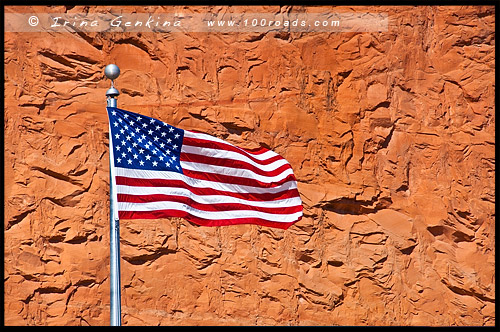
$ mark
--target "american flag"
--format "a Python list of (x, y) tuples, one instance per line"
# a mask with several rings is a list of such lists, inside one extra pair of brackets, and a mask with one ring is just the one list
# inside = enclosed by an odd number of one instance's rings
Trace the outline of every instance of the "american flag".
[(285, 229), (302, 218), (302, 204), (297, 187), (296, 179), (289, 163), (279, 155), (265, 148), (247, 149), (237, 147), (218, 138), (202, 133), (179, 129), (157, 119), (120, 109), (108, 107), (110, 134), (110, 157), (113, 177), (112, 181), (119, 219), (152, 219), (170, 217), (180, 217), (199, 225), (208, 226), (218, 226), (240, 224), (255, 224)]

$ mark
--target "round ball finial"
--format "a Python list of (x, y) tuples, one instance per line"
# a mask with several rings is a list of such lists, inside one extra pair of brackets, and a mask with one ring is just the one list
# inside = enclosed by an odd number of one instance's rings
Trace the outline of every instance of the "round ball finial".
[(118, 66), (114, 64), (110, 64), (106, 66), (104, 71), (107, 78), (114, 80), (120, 75), (120, 70)]

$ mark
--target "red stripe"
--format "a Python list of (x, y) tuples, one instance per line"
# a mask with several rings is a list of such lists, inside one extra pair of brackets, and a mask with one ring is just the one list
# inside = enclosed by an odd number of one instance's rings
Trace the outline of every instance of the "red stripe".
[(210, 220), (190, 215), (188, 212), (176, 210), (158, 210), (154, 211), (119, 211), (119, 219), (153, 219), (175, 217), (183, 218), (198, 225), (205, 226), (222, 226), (244, 224), (255, 224), (263, 226), (285, 229), (289, 228), (293, 224), (301, 219), (303, 217), (299, 217), (296, 222), (274, 222), (259, 218), (238, 218), (226, 220)]
[(241, 210), (249, 210), (275, 214), (290, 214), (302, 211), (302, 205), (279, 207), (261, 207), (238, 203), (221, 203), (205, 204), (197, 202), (190, 197), (158, 194), (148, 195), (138, 195), (118, 194), (117, 197), (118, 202), (141, 203), (157, 202), (159, 201), (174, 202), (186, 204), (195, 209), (203, 211), (217, 212)]
[[(236, 147), (251, 154), (252, 154), (256, 155), (264, 153), (270, 150), (262, 146), (259, 147), (255, 148), (248, 148)], [(203, 138), (199, 138), (189, 137), (184, 136), (184, 143), (186, 139), (195, 141), (196, 140), (209, 141), (219, 143), (216, 141), (214, 141)], [(213, 137), (213, 136), (210, 135), (205, 133), (191, 130), (192, 131), (189, 132), (197, 134), (196, 133), (202, 134)], [(228, 145), (233, 146), (235, 146), (229, 143), (226, 143)], [(220, 142), (218, 142), (222, 144), (224, 143)]]
[(279, 155), (276, 155), (267, 159), (263, 160), (258, 159), (254, 157), (254, 155), (263, 153), (269, 151), (268, 149), (264, 148), (259, 148), (259, 153), (250, 152), (249, 149), (243, 149), (229, 144), (207, 140), (187, 137), (184, 136), (183, 145), (222, 150), (231, 151), (239, 153), (249, 158), (253, 161), (259, 164), (266, 165), (278, 160), (285, 159)]
[(180, 160), (190, 162), (200, 163), (219, 166), (223, 166), (232, 168), (236, 168), (247, 169), (252, 171), (257, 174), (265, 176), (276, 176), (280, 174), (284, 171), (292, 168), (288, 163), (281, 166), (271, 171), (266, 171), (246, 162), (238, 160), (222, 158), (218, 158), (195, 154), (186, 153), (182, 152), (180, 156)]
[(153, 179), (145, 179), (131, 178), (120, 176), (116, 176), (116, 185), (124, 185), (138, 187), (164, 187), (181, 188), (186, 189), (197, 195), (224, 195), (247, 200), (260, 201), (270, 201), (296, 197), (299, 197), (299, 193), (297, 189), (289, 189), (275, 193), (240, 193), (218, 190), (211, 188), (204, 188), (192, 187), (183, 181), (179, 180)]
[(293, 173), (288, 175), (284, 178), (276, 182), (272, 182), (268, 183), (249, 178), (239, 177), (221, 174), (195, 171), (184, 169), (183, 170), (184, 175), (190, 177), (194, 179), (204, 180), (217, 182), (226, 183), (237, 185), (242, 185), (263, 188), (270, 188), (277, 187), (283, 184), (288, 181), (297, 181)]

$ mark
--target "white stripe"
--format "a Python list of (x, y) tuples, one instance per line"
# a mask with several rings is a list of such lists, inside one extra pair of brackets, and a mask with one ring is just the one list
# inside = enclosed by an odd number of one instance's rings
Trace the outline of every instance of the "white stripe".
[(242, 154), (249, 154), (253, 157), (260, 160), (266, 160), (271, 158), (275, 156), (279, 156), (280, 155), (270, 150), (260, 154), (254, 154), (248, 151), (242, 149), (234, 145), (216, 137), (201, 133), (197, 133), (191, 132), (187, 130), (184, 130), (184, 137), (194, 138), (212, 141), (225, 144), (230, 145), (236, 148), (241, 151)]
[(289, 175), (293, 174), (293, 170), (289, 168), (285, 170), (279, 174), (275, 176), (266, 176), (258, 174), (250, 170), (242, 168), (234, 168), (223, 166), (213, 165), (198, 163), (182, 161), (180, 163), (182, 168), (187, 170), (225, 175), (238, 177), (251, 179), (266, 183), (273, 183), (281, 181)]
[(200, 147), (183, 144), (181, 151), (183, 153), (187, 153), (199, 155), (216, 158), (220, 158), (237, 160), (245, 162), (265, 171), (271, 171), (276, 169), (283, 165), (290, 164), (283, 158), (275, 161), (266, 165), (259, 164), (251, 159), (245, 155), (232, 151)]
[(296, 197), (270, 201), (255, 201), (243, 199), (225, 195), (197, 195), (186, 189), (182, 188), (160, 187), (135, 187), (123, 185), (117, 185), (117, 190), (119, 194), (138, 195), (151, 195), (160, 194), (167, 195), (188, 197), (199, 203), (204, 204), (231, 203), (238, 203), (257, 207), (278, 208), (282, 207), (283, 208), (297, 206), (302, 204), (300, 197)]
[(239, 193), (269, 193), (271, 194), (297, 188), (296, 181), (292, 180), (286, 182), (278, 186), (274, 187), (266, 188), (233, 184), (204, 180), (194, 179), (176, 172), (164, 171), (146, 170), (130, 169), (119, 167), (115, 167), (115, 176), (120, 176), (132, 178), (145, 179), (181, 180), (190, 186), (200, 188), (211, 188), (217, 190)]
[(164, 209), (168, 209), (184, 211), (194, 216), (205, 219), (214, 220), (223, 220), (241, 218), (259, 218), (276, 222), (291, 222), (295, 221), (303, 215), (301, 211), (291, 214), (275, 214), (250, 210), (219, 211), (204, 211), (193, 208), (186, 204), (174, 202), (168, 202), (168, 204), (158, 204), (157, 202), (149, 203), (140, 203), (118, 202), (118, 207), (120, 211), (152, 211)]

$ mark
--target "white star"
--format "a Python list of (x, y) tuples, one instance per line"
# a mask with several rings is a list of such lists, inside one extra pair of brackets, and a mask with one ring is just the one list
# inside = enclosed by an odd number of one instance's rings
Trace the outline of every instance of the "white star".
[(139, 117), (137, 117), (137, 121), (140, 121), (142, 119), (139, 115)]
[(158, 141), (159, 138), (155, 136), (154, 139), (155, 142)]
[(134, 121), (130, 121), (129, 125), (130, 123), (130, 126), (133, 126), (135, 122)]
[(131, 146), (130, 148), (129, 146), (127, 149), (128, 152), (131, 152), (132, 150)]
[(178, 139), (180, 135), (178, 133), (173, 136), (177, 139)]
[(141, 154), (145, 151), (142, 149), (143, 148), (139, 149), (139, 153)]
[(173, 132), (174, 130), (173, 126), (172, 128), (171, 126), (169, 129), (169, 132)]
[(116, 150), (119, 151), (120, 150), (120, 146), (116, 146)]
[(132, 160), (130, 158), (128, 161), (128, 164), (131, 164), (132, 162)]
[(115, 134), (115, 138), (118, 139), (120, 138), (120, 135), (119, 134)]
[(124, 128), (120, 129), (120, 133), (122, 133), (122, 134), (126, 131), (123, 129)]
[(121, 162), (121, 158), (117, 158), (117, 163), (120, 163)]
[(160, 143), (160, 147), (162, 148), (166, 145), (164, 143)]
[(115, 120), (114, 125), (116, 128), (118, 125), (118, 124)]
[(163, 136), (164, 138), (167, 133), (166, 132), (162, 132), (161, 134), (162, 138)]
[(155, 122), (155, 119), (151, 118), (150, 122), (151, 124)]
[(167, 139), (167, 143), (171, 143), (172, 140), (169, 138)]
[(128, 114), (124, 114), (124, 118), (128, 118)]
[(138, 126), (135, 130), (137, 131), (135, 132), (139, 132), (140, 130), (140, 128)]
[(154, 132), (151, 130), (149, 130), (148, 133), (150, 135)]
[(116, 111), (112, 111), (112, 115), (115, 116), (116, 115)]
[(176, 160), (176, 156), (172, 156), (171, 158), (174, 162)]
[(151, 156), (149, 155), (147, 155), (146, 158), (146, 160), (150, 160)]
[(173, 147), (174, 150), (176, 150), (178, 146), (174, 144)]
[(147, 125), (148, 124), (144, 123), (142, 125), (143, 128), (147, 127)]
[(170, 167), (170, 163), (168, 161), (165, 165), (168, 167)]
[(144, 166), (144, 161), (140, 160), (142, 161), (139, 161), (140, 165), (143, 166)]
[(123, 151), (122, 156), (124, 159), (126, 155)]
[(121, 124), (122, 120), (120, 117), (118, 120)]
[(159, 156), (159, 160), (162, 161), (163, 161), (163, 156)]
[(161, 128), (158, 124), (156, 127), (156, 130), (159, 130)]
[(127, 141), (130, 141), (131, 137), (129, 135), (127, 136), (126, 137)]
[(121, 145), (126, 145), (126, 142), (124, 141), (120, 142), (123, 144)]
[(154, 165), (152, 166), (157, 166), (157, 162), (155, 161), (154, 160), (152, 164)]
[(132, 144), (133, 147), (136, 147), (137, 145), (136, 141), (135, 143), (134, 141)]
[(152, 153), (156, 155), (157, 151), (158, 153), (157, 149), (153, 150)]
[(170, 152), (172, 151), (168, 150), (166, 152), (167, 155), (170, 155)]
[(133, 155), (134, 159), (137, 159), (139, 157), (137, 156), (139, 155), (135, 154)]

